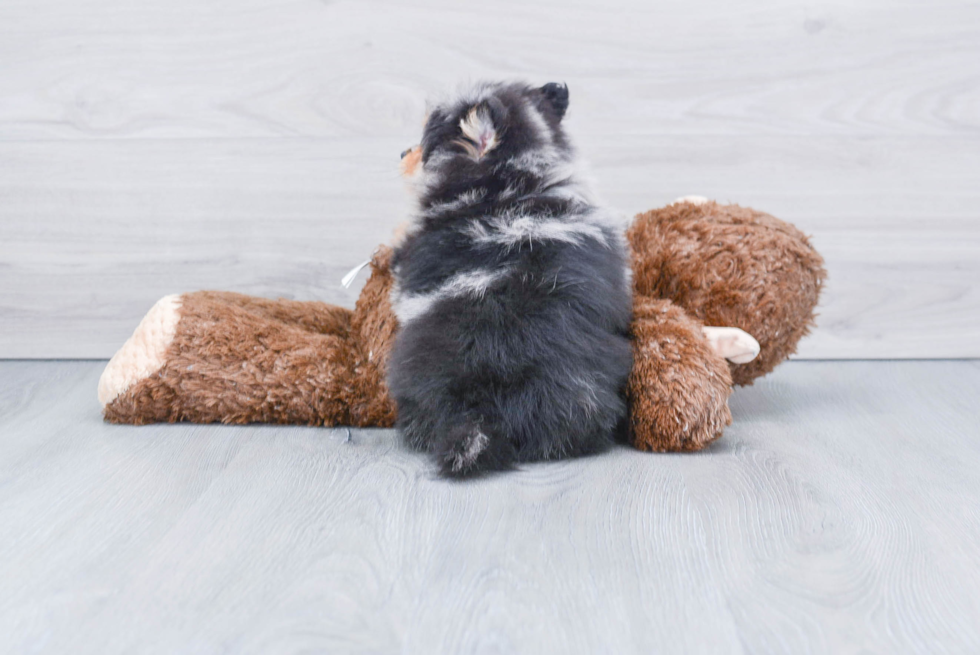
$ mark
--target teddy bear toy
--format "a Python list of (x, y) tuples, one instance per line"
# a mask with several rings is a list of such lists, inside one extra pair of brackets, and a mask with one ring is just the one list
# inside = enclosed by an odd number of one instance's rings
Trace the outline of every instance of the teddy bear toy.
[[(813, 324), (814, 312), (825, 276), (822, 259), (799, 229), (772, 216), (749, 208), (690, 198), (636, 216), (625, 234), (631, 251), (634, 301), (630, 334), (634, 351), (633, 369), (626, 388), (630, 410), (629, 439), (636, 448), (648, 451), (699, 451), (717, 438), (731, 421), (728, 401), (733, 385), (748, 385), (787, 358)], [(273, 300), (226, 292), (200, 291), (159, 299), (107, 366), (99, 382), (99, 397), (106, 421), (139, 425), (154, 422), (278, 423), (329, 426), (392, 427), (397, 411), (385, 384), (386, 365), (398, 324), (389, 300), (393, 279), (389, 266), (392, 249), (381, 245), (370, 260), (371, 273), (353, 310), (314, 301)]]

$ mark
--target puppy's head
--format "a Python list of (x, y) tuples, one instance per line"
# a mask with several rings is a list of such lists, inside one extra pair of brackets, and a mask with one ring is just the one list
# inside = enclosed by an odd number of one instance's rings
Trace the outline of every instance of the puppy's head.
[(550, 83), (540, 87), (518, 84), (484, 83), (461, 95), (457, 99), (436, 106), (428, 116), (420, 145), (402, 153), (402, 170), (408, 177), (422, 172), (439, 174), (451, 170), (454, 178), (482, 176), (499, 164), (526, 155), (532, 155), (544, 162), (568, 158), (571, 153), (561, 123), (568, 106), (568, 89), (564, 84)]

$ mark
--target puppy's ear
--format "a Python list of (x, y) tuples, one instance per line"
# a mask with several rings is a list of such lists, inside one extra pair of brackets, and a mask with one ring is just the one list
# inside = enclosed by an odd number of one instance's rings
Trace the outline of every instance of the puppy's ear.
[(567, 86), (563, 83), (548, 83), (541, 87), (540, 91), (553, 108), (560, 121), (566, 112), (569, 102), (569, 94)]
[(460, 121), (459, 126), (466, 140), (457, 142), (464, 147), (472, 158), (478, 160), (499, 144), (498, 134), (489, 111), (484, 106), (475, 106)]

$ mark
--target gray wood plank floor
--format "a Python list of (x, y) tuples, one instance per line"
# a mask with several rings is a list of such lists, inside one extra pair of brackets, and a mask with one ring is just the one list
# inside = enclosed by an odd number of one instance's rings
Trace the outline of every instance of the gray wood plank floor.
[(515, 473), (466, 484), (440, 482), (423, 459), (401, 448), (392, 431), (313, 429), (296, 427), (163, 425), (134, 428), (102, 424), (94, 394), (102, 362), (24, 362), (0, 362), (0, 652), (469, 653), (635, 653), (672, 652), (765, 653), (959, 653), (980, 652), (980, 409), (980, 362), (792, 362), (733, 396), (734, 425), (714, 448), (694, 455), (650, 455), (623, 448), (592, 459), (529, 466)]
[(510, 0), (397, 2), (385, 1), (171, 0), (165, 3), (133, 3), (126, 0), (6, 0), (0, 4), (0, 357), (109, 357), (129, 335), (144, 312), (163, 294), (211, 288), (352, 304), (358, 289), (340, 290), (336, 280), (371, 251), (407, 213), (406, 195), (395, 173), (397, 153), (418, 139), (426, 101), (468, 79), (567, 80), (573, 93), (567, 124), (608, 202), (628, 216), (692, 193), (769, 210), (812, 234), (831, 271), (818, 331), (800, 346), (803, 358), (980, 357), (980, 208), (980, 5), (972, 0), (816, 0), (802, 4), (793, 0), (580, 0), (558, 4)]

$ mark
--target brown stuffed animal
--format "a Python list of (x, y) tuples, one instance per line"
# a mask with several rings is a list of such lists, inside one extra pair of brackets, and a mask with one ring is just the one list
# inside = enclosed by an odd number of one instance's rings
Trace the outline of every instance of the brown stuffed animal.
[[(733, 384), (747, 385), (788, 357), (810, 328), (825, 273), (822, 259), (798, 229), (765, 213), (693, 198), (636, 216), (626, 235), (632, 251), (634, 314), (631, 330), (635, 364), (628, 384), (632, 442), (638, 449), (656, 451), (699, 450), (720, 436), (732, 419), (727, 403)], [(106, 367), (99, 384), (99, 398), (107, 421), (134, 424), (180, 421), (238, 423), (261, 422), (334, 426), (391, 427), (397, 412), (385, 386), (385, 369), (397, 324), (389, 302), (391, 249), (382, 245), (371, 259), (372, 272), (353, 311), (323, 303), (263, 299), (233, 293), (205, 291), (161, 298)]]

